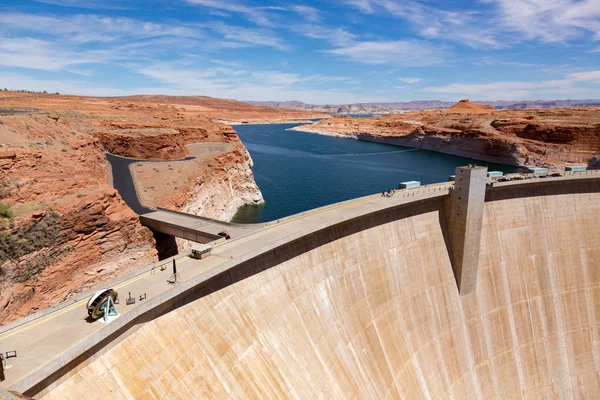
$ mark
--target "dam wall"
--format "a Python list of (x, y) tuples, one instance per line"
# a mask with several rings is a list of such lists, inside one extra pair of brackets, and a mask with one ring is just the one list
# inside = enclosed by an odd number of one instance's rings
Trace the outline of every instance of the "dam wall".
[(184, 293), (175, 309), (150, 320), (102, 354), (83, 363), (42, 398), (48, 399), (143, 398), (179, 399), (200, 398), (393, 398), (422, 399), (600, 398), (600, 233), (600, 182), (596, 179), (522, 184), (488, 188), (485, 199), (476, 288), (471, 293), (459, 295), (448, 248), (447, 195), (416, 201), (337, 223), (258, 255)]

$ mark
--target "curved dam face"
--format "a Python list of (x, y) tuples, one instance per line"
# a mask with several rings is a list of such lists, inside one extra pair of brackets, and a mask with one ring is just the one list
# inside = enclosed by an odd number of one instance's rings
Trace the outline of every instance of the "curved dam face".
[(43, 397), (48, 399), (85, 398), (158, 398), (162, 399), (219, 398), (395, 398), (417, 399), (600, 398), (600, 184), (571, 182), (562, 186), (536, 184), (494, 189), (486, 194), (476, 290), (460, 297), (448, 252), (447, 199), (436, 198), (389, 209), (329, 227), (241, 264), (238, 269), (216, 278), (174, 310), (145, 323), (118, 344), (86, 362)]

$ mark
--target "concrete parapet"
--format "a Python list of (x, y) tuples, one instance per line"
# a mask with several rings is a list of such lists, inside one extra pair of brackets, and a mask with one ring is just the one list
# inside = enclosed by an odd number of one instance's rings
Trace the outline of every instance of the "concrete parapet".
[(453, 266), (458, 288), (461, 295), (471, 293), (476, 286), (478, 261), (481, 237), (481, 231), (486, 188), (487, 178), (487, 167), (457, 167), (455, 175), (455, 185), (452, 194), (451, 235)]

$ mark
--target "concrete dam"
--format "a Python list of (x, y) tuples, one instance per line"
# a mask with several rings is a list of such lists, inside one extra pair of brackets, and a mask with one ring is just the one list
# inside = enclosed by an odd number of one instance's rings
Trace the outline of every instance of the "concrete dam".
[[(348, 202), (293, 218), (214, 248), (211, 268), (99, 329), (94, 337), (75, 343), (68, 351), (73, 355), (59, 361), (53, 359), (8, 388), (46, 399), (154, 398), (159, 399), (224, 398), (499, 399), (600, 399), (600, 173), (586, 173), (509, 182), (484, 182), (480, 213), (468, 209), (462, 229), (463, 243), (457, 247), (455, 221), (457, 188), (450, 184), (432, 185), (396, 193), (392, 198), (375, 197)], [(477, 240), (473, 240), (471, 220), (480, 220)]]

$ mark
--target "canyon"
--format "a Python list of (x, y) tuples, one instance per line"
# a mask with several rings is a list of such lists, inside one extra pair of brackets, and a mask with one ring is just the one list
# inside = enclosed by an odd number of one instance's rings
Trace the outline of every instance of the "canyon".
[[(596, 155), (600, 153), (599, 116), (594, 108), (504, 111), (464, 101), (449, 109), (365, 118), (336, 117), (318, 112), (258, 106), (236, 101), (197, 96), (183, 97), (158, 95), (102, 98), (11, 92), (4, 92), (4, 109), (0, 111), (0, 323), (6, 323), (66, 300), (158, 260), (156, 240), (151, 231), (141, 225), (138, 218), (112, 186), (112, 170), (104, 153), (138, 160), (129, 166), (139, 201), (147, 208), (165, 207), (217, 219), (229, 221), (241, 205), (262, 203), (263, 197), (254, 180), (250, 155), (229, 123), (275, 123), (320, 120), (294, 129), (426, 149), (512, 165), (547, 166), (553, 169), (566, 164), (590, 164), (590, 169), (598, 166)], [(179, 249), (188, 248), (190, 243), (178, 240)]]
[(385, 115), (369, 118), (357, 118), (341, 116), (293, 128), (300, 131), (331, 135), (435, 151), (485, 161), (517, 166), (542, 167), (558, 170), (567, 165), (587, 165), (591, 158), (600, 152), (600, 114), (597, 108), (559, 108), (539, 110), (498, 110), (491, 106), (473, 103), (464, 99), (448, 109)]
[[(241, 102), (200, 97), (137, 96), (124, 98), (101, 98), (13, 92), (4, 92), (0, 119), (0, 323), (6, 323), (61, 302), (158, 260), (155, 239), (151, 231), (141, 225), (138, 217), (126, 204), (111, 184), (112, 171), (104, 153), (154, 162), (142, 163), (135, 186), (141, 197), (153, 207), (164, 206), (224, 220), (230, 219), (241, 204), (262, 202), (262, 196), (253, 179), (250, 156), (232, 128), (220, 120), (231, 120), (239, 122), (306, 120), (324, 116), (317, 113), (252, 106)], [(174, 173), (169, 161), (184, 166), (186, 173)], [(217, 147), (221, 151), (204, 151), (201, 147)]]

